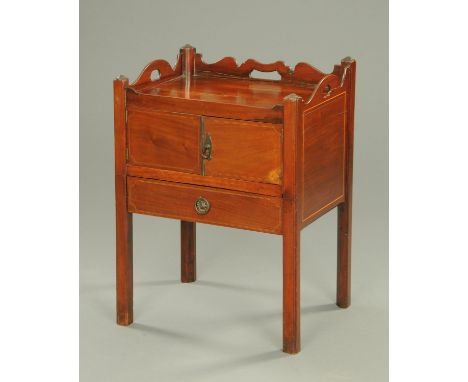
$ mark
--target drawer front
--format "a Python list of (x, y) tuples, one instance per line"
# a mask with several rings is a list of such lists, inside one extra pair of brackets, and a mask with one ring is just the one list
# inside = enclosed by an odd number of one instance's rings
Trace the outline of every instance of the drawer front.
[(204, 171), (205, 175), (277, 184), (281, 183), (282, 170), (281, 125), (251, 122), (209, 117), (204, 117), (204, 137), (210, 136), (211, 142), (211, 160), (204, 160)]
[(128, 208), (129, 212), (173, 218), (184, 220), (218, 225), (271, 233), (281, 233), (281, 199), (279, 198), (218, 189), (167, 182), (128, 177), (127, 181), (128, 195)]
[(152, 111), (145, 111), (130, 109), (127, 116), (128, 136), (128, 164), (193, 173), (199, 173), (201, 164), (200, 153), (200, 116)]

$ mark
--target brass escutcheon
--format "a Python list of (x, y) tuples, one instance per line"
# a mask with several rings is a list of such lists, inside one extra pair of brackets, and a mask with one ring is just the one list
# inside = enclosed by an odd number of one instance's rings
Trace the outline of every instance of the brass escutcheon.
[(201, 155), (203, 159), (207, 160), (211, 160), (212, 158), (212, 142), (210, 134), (206, 134), (203, 144), (202, 152)]
[(198, 215), (204, 215), (208, 213), (210, 209), (210, 204), (208, 200), (202, 197), (199, 197), (195, 202), (195, 209)]

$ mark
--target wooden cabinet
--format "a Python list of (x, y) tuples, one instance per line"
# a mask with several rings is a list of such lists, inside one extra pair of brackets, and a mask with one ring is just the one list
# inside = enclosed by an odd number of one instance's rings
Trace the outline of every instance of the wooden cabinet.
[[(305, 63), (299, 63), (292, 69), (280, 61), (267, 65), (250, 59), (239, 65), (233, 58), (227, 57), (211, 64), (205, 63), (192, 46), (184, 46), (180, 51), (176, 64), (172, 66), (163, 59), (150, 62), (132, 85), (123, 75), (114, 81), (115, 153), (117, 241), (117, 322), (123, 326), (133, 323), (132, 246), (132, 214), (136, 213), (173, 218), (181, 221), (181, 281), (192, 282), (196, 280), (196, 222), (283, 235), (283, 351), (296, 354), (300, 349), (300, 230), (333, 208), (338, 207), (338, 250), (337, 305), (344, 308), (350, 304), (350, 271), (354, 97), (356, 62), (349, 58), (343, 59), (328, 75)], [(257, 79), (252, 77), (253, 70), (279, 73), (280, 80)], [(153, 73), (160, 75), (153, 81)]]

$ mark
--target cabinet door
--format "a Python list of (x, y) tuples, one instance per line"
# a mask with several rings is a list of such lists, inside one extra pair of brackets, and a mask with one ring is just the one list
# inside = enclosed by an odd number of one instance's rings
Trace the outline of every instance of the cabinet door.
[(128, 129), (128, 162), (135, 165), (193, 173), (199, 173), (201, 164), (200, 151), (200, 116), (152, 111), (130, 110), (128, 113), (127, 121)]
[(282, 125), (270, 124), (209, 117), (204, 117), (203, 138), (205, 143), (208, 138), (211, 144), (211, 159), (203, 161), (204, 175), (241, 179), (251, 181), (277, 184), (281, 184), (282, 170), (282, 159), (281, 136)]

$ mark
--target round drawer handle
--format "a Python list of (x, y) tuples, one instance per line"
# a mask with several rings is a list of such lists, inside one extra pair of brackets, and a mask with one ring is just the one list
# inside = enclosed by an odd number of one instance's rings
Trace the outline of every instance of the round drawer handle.
[(208, 213), (210, 209), (210, 204), (208, 200), (202, 197), (199, 197), (195, 202), (195, 209), (198, 215), (204, 215)]

